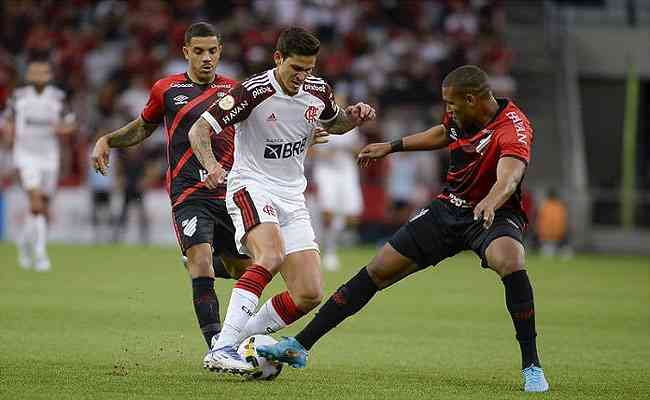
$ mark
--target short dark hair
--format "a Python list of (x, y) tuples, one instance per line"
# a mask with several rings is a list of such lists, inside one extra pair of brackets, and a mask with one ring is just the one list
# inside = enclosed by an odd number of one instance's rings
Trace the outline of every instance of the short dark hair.
[(484, 96), (490, 93), (490, 88), (487, 75), (480, 67), (473, 65), (465, 65), (455, 69), (448, 74), (447, 74), (442, 83), (442, 87), (452, 87), (454, 88), (463, 94), (473, 94), (479, 96)]
[(221, 42), (221, 37), (214, 26), (206, 22), (197, 22), (189, 26), (185, 32), (184, 37), (184, 41), (185, 45), (189, 45), (193, 37), (207, 37), (216, 36), (220, 44)]
[(294, 55), (303, 56), (312, 56), (318, 54), (320, 47), (320, 41), (316, 36), (302, 28), (296, 27), (291, 27), (282, 31), (277, 41), (276, 50), (280, 52), (282, 56), (287, 58)]

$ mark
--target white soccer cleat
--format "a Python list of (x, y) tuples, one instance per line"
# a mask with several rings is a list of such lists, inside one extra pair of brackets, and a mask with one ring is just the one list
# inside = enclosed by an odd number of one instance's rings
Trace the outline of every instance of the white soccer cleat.
[(241, 375), (250, 375), (256, 372), (257, 370), (253, 365), (248, 362), (239, 354), (234, 346), (227, 346), (229, 345), (210, 350), (204, 359), (204, 365), (206, 365), (209, 370), (220, 373), (229, 373)]
[(46, 272), (51, 270), (51, 264), (49, 258), (45, 257), (46, 258), (41, 258), (36, 260), (34, 264), (34, 269), (39, 272)]
[(32, 252), (29, 245), (26, 241), (20, 241), (17, 243), (18, 255), (18, 261), (20, 268), (27, 270), (31, 269), (33, 265), (33, 259)]

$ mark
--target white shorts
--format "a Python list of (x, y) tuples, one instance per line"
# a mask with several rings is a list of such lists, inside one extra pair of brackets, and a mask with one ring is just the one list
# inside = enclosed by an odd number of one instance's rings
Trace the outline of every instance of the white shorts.
[(347, 174), (335, 169), (329, 168), (317, 168), (314, 172), (314, 177), (317, 187), (317, 198), (321, 210), (344, 216), (357, 216), (361, 214), (363, 206), (362, 197), (358, 175), (355, 170), (355, 173)]
[(34, 163), (30, 164), (26, 163), (16, 163), (18, 170), (22, 186), (27, 191), (34, 190), (38, 190), (51, 197), (56, 191), (58, 184), (58, 168), (50, 166), (40, 165)]
[(226, 201), (227, 208), (236, 230), (235, 235), (235, 241), (238, 252), (253, 256), (242, 242), (245, 235), (254, 227), (261, 223), (273, 223), (278, 224), (284, 241), (285, 255), (305, 250), (318, 250), (318, 246), (315, 241), (315, 234), (311, 224), (310, 216), (303, 196), (292, 199), (276, 196), (261, 188), (261, 185), (253, 184), (227, 192)]

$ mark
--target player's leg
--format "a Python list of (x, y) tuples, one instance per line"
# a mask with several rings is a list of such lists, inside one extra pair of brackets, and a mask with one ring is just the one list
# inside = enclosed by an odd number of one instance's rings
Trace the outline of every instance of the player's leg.
[(337, 209), (340, 210), (341, 204), (341, 178), (337, 176), (335, 171), (323, 166), (315, 170), (314, 177), (318, 188), (317, 197), (320, 210), (321, 208), (320, 246), (323, 257), (323, 268), (333, 271), (339, 269), (339, 261), (337, 255), (337, 239), (339, 234), (338, 229), (341, 224), (336, 225)]
[(522, 239), (523, 224), (517, 216), (509, 212), (504, 211), (496, 215), (493, 225), (485, 232), (478, 252), (483, 260), (483, 265), (492, 269), (500, 276), (504, 285), (506, 306), (511, 316), (516, 333), (516, 338), (520, 346), (526, 391), (547, 391), (548, 387), (537, 352), (536, 341), (535, 312), (532, 287), (525, 268), (525, 250), (522, 244)]
[(260, 346), (257, 352), (268, 358), (288, 363), (295, 367), (304, 367), (308, 350), (323, 336), (345, 319), (353, 315), (363, 308), (377, 292), (430, 265), (434, 265), (444, 259), (457, 253), (460, 249), (453, 236), (447, 229), (445, 222), (448, 218), (446, 208), (435, 201), (431, 206), (410, 221), (407, 225), (403, 226), (379, 252), (366, 267), (362, 268), (355, 276), (343, 285), (328, 299), (315, 316), (295, 338), (289, 338), (273, 346)]
[(293, 367), (301, 368), (306, 366), (307, 353), (317, 341), (344, 320), (360, 311), (372, 298), (378, 291), (398, 281), (420, 269), (414, 261), (404, 256), (394, 249), (391, 244), (386, 244), (369, 264), (358, 272), (354, 277), (344, 284), (328, 299), (315, 316), (294, 338), (287, 338), (273, 346), (258, 346), (258, 353), (267, 358), (287, 363)]
[(322, 282), (319, 255), (315, 248), (292, 253), (288, 255), (280, 270), (287, 287), (287, 290), (275, 295), (264, 303), (248, 322), (238, 338), (239, 341), (256, 334), (268, 334), (276, 332), (291, 324), (319, 305), (323, 297)]
[(185, 264), (191, 279), (193, 298), (193, 306), (198, 323), (207, 346), (211, 346), (212, 338), (221, 331), (221, 327), (219, 311), (219, 303), (214, 288), (213, 250), (212, 245), (214, 234), (215, 221), (214, 208), (211, 200), (192, 200), (179, 205), (173, 211), (174, 226), (178, 241), (186, 258)]
[(39, 207), (38, 201), (35, 197), (35, 192), (41, 185), (41, 177), (40, 172), (37, 168), (33, 168), (33, 162), (28, 160), (16, 160), (18, 165), (18, 169), (21, 185), (25, 192), (28, 198), (28, 208), (22, 230), (17, 237), (18, 259), (20, 267), (24, 269), (28, 269), (32, 267), (34, 262), (34, 248), (36, 233), (36, 224)]
[(232, 291), (228, 308), (223, 324), (223, 329), (211, 352), (206, 356), (211, 358), (209, 365), (212, 370), (238, 373), (249, 373), (254, 370), (236, 351), (237, 340), (256, 309), (262, 292), (284, 261), (284, 244), (280, 231), (277, 213), (270, 197), (260, 191), (250, 191), (246, 188), (228, 192), (226, 203), (236, 231), (235, 240), (239, 250), (252, 256), (252, 263), (240, 277)]
[(51, 269), (51, 264), (47, 252), (47, 212), (49, 200), (47, 195), (40, 190), (36, 189), (29, 191), (30, 205), (31, 212), (34, 217), (34, 245), (33, 249), (34, 253), (34, 268), (38, 271), (47, 271)]

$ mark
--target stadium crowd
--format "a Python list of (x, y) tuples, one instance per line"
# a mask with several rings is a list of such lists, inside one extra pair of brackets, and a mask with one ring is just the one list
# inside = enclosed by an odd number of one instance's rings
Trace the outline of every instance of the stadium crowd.
[[(390, 140), (425, 128), (440, 120), (443, 108), (440, 98), (440, 79), (455, 66), (468, 63), (480, 65), (489, 73), (496, 95), (512, 97), (517, 85), (509, 74), (513, 56), (503, 40), (505, 18), (497, 0), (365, 1), (321, 0), (147, 0), (131, 1), (105, 0), (71, 0), (65, 8), (57, 1), (25, 1), (11, 0), (0, 3), (0, 112), (14, 88), (22, 83), (25, 63), (36, 54), (47, 53), (55, 69), (56, 83), (65, 90), (80, 127), (79, 134), (66, 138), (60, 175), (62, 185), (89, 185), (99, 191), (118, 186), (122, 190), (135, 179), (142, 179), (141, 186), (162, 186), (164, 137), (156, 133), (136, 155), (143, 166), (136, 177), (128, 176), (129, 168), (119, 168), (115, 181), (98, 181), (91, 176), (87, 164), (89, 146), (97, 135), (111, 131), (138, 116), (147, 100), (150, 86), (163, 75), (185, 71), (186, 65), (181, 52), (184, 31), (191, 22), (202, 20), (214, 23), (223, 35), (224, 49), (218, 72), (240, 79), (268, 68), (277, 34), (286, 25), (299, 25), (316, 32), (322, 43), (317, 74), (332, 83), (339, 97), (350, 104), (363, 99), (378, 109), (378, 121), (361, 130), (367, 141)], [(414, 207), (424, 204), (439, 187), (446, 160), (439, 154), (403, 153), (362, 171), (361, 179), (365, 202), (362, 220), (368, 234), (386, 232), (404, 222)], [(12, 181), (10, 153), (11, 139), (4, 134), (0, 143), (0, 167), (6, 185)], [(150, 179), (149, 171), (159, 169), (159, 179)], [(135, 154), (122, 154), (121, 160), (132, 160)]]

